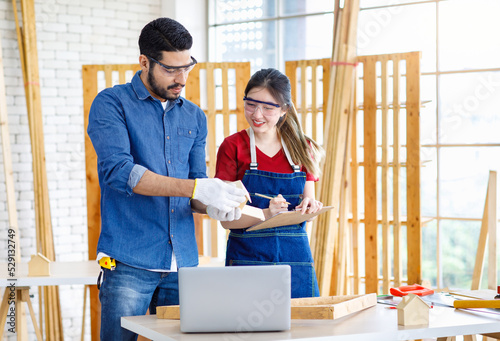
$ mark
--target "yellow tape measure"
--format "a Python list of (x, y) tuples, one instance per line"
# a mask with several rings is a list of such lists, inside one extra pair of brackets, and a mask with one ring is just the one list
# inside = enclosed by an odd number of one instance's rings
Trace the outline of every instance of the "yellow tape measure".
[(99, 265), (104, 268), (114, 270), (115, 266), (116, 268), (116, 263), (115, 259), (108, 257), (104, 257), (99, 260)]

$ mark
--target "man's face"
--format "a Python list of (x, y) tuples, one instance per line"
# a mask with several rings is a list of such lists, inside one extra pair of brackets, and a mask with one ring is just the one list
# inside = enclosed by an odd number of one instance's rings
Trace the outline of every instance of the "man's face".
[(166, 100), (174, 100), (179, 97), (183, 87), (185, 86), (189, 71), (187, 71), (189, 67), (177, 69), (168, 69), (163, 66), (179, 67), (177, 66), (187, 66), (193, 63), (189, 50), (177, 52), (162, 52), (162, 58), (157, 61), (165, 66), (160, 65), (155, 61), (148, 57), (149, 67), (147, 70), (147, 77), (143, 81), (146, 87), (152, 96), (163, 101)]

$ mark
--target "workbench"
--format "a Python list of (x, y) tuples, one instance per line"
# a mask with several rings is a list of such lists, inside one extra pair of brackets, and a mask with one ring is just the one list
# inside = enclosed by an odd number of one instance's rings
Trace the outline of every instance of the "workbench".
[(3, 329), (9, 309), (8, 300), (8, 295), (11, 289), (15, 290), (16, 313), (17, 339), (23, 341), (27, 339), (27, 326), (26, 317), (24, 311), (23, 302), (27, 303), (34, 327), (37, 335), (37, 339), (41, 340), (42, 338), (32, 307), (29, 293), (30, 287), (45, 286), (74, 285), (93, 285), (97, 283), (100, 267), (95, 259), (88, 261), (62, 262), (55, 261), (50, 263), (50, 276), (28, 276), (28, 263), (16, 264), (16, 278), (11, 278), (8, 272), (6, 263), (0, 263), (0, 287), (6, 287), (0, 308), (0, 318), (1, 326)]

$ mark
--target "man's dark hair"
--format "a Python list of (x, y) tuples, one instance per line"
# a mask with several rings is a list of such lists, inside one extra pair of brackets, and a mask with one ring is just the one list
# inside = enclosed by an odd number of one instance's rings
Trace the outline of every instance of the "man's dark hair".
[(180, 51), (189, 50), (191, 47), (193, 42), (192, 37), (188, 30), (178, 22), (169, 18), (162, 17), (149, 22), (142, 30), (139, 39), (140, 54), (160, 60), (161, 60), (163, 51)]

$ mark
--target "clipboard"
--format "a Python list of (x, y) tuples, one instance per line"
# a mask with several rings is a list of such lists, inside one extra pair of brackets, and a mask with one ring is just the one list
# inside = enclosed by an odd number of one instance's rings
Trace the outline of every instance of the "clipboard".
[(297, 224), (299, 224), (316, 216), (330, 210), (334, 208), (333, 206), (325, 206), (320, 210), (311, 214), (301, 214), (301, 211), (290, 211), (280, 212), (268, 219), (254, 225), (246, 229), (246, 231), (252, 231), (275, 227)]

